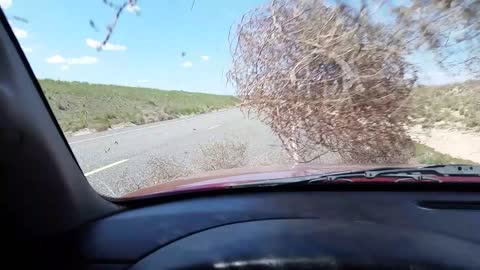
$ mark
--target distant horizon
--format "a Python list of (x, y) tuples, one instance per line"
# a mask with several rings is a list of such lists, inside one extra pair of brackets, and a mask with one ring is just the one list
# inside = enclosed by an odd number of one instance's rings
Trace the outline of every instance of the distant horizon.
[(120, 84), (104, 83), (90, 82), (86, 81), (70, 80), (65, 80), (49, 78), (37, 78), (38, 81), (44, 81), (48, 80), (58, 82), (77, 83), (81, 83), (94, 85), (111, 86), (115, 86), (133, 88), (138, 88), (155, 90), (164, 91), (170, 91), (185, 92), (189, 93), (206, 94), (210, 95), (229, 96), (236, 96), (236, 94), (221, 94), (205, 92), (197, 91), (193, 91), (178, 89), (166, 89), (161, 88), (144, 86), (138, 85), (139, 86), (125, 85)]
[[(97, 85), (115, 86), (135, 88), (141, 88), (157, 90), (164, 91), (179, 91), (193, 93), (197, 93), (217, 95), (236, 96), (235, 91), (231, 94), (225, 93), (226, 94), (218, 93), (214, 93), (199, 91), (186, 90), (182, 89), (177, 89), (154, 87), (139, 85), (131, 85), (121, 84), (109, 83), (95, 82), (75, 80), (68, 80), (49, 78), (36, 78), (40, 81), (43, 80), (48, 80), (61, 82), (76, 83), (83, 83)], [(461, 84), (471, 82), (480, 81), (480, 79), (470, 78), (471, 79), (466, 79), (462, 81), (456, 81), (440, 84), (418, 84), (417, 87), (443, 86), (445, 86), (457, 84)]]

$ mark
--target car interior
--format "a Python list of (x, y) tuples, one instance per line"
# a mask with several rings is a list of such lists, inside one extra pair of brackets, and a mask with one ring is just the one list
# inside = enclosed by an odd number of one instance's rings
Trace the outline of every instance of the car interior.
[(124, 199), (114, 199), (101, 196), (89, 185), (48, 105), (35, 76), (3, 13), (0, 13), (0, 150), (0, 172), (2, 185), (4, 252), (4, 264), (22, 268), (33, 267), (42, 269), (343, 269), (480, 269), (480, 200), (477, 185), (460, 183), (443, 185), (400, 183), (393, 188), (385, 184), (359, 185), (346, 183), (304, 186), (259, 187), (174, 194)]

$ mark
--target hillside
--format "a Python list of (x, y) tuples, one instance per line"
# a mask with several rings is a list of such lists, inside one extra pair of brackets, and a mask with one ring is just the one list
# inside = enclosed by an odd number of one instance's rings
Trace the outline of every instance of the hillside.
[(185, 115), (202, 113), (236, 105), (238, 100), (232, 96), (197, 93), (181, 91), (170, 91), (146, 88), (93, 84), (82, 82), (71, 82), (47, 80), (40, 80), (40, 84), (54, 113), (64, 132), (75, 131), (86, 128), (94, 129), (98, 131), (107, 129), (116, 124), (123, 123), (141, 124), (176, 118)]
[[(412, 106), (412, 117), (414, 124), (410, 129), (410, 136), (417, 142), (422, 144), (416, 144), (416, 156), (419, 163), (427, 164), (444, 163), (464, 163), (469, 164), (476, 163), (480, 163), (480, 125), (480, 81), (472, 81), (441, 86), (431, 86), (418, 88), (413, 91), (409, 105)], [(460, 157), (464, 159), (453, 158), (455, 157)]]
[(412, 95), (413, 117), (416, 124), (420, 124), (425, 128), (430, 128), (434, 127), (443, 128), (454, 128), (464, 130), (480, 131), (480, 81), (472, 81), (474, 80), (459, 84), (453, 84), (441, 86), (436, 86), (422, 87), (415, 89)]

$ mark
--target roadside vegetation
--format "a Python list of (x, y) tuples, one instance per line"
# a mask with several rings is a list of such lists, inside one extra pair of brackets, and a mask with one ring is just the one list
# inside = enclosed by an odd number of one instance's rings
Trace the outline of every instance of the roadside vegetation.
[(203, 113), (224, 108), (235, 106), (239, 100), (232, 96), (188, 92), (184, 91), (162, 90), (147, 88), (94, 84), (82, 82), (69, 82), (46, 79), (39, 82), (58, 121), (64, 132), (72, 132), (87, 128), (97, 131), (106, 130), (115, 125), (141, 124), (177, 118), (182, 116)]
[(462, 130), (467, 130), (480, 131), (480, 81), (476, 80), (472, 80), (467, 82), (440, 86), (436, 86), (420, 87), (413, 90), (412, 95), (412, 103), (414, 107), (412, 118), (414, 123), (422, 125), (423, 128), (431, 128), (435, 127), (444, 128), (454, 128)]

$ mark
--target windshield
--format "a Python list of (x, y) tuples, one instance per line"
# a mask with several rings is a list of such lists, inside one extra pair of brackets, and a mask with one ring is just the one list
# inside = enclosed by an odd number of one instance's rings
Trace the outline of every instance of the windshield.
[(160, 185), (166, 190), (220, 183), (285, 178), (294, 176), (392, 166), (411, 167), (433, 164), (480, 164), (480, 51), (480, 6), (474, 1), (380, 1), (262, 0), (233, 1), (191, 0), (126, 0), (58, 1), (0, 0), (0, 5), (36, 76), (60, 126), (89, 183), (101, 194), (112, 197), (122, 197), (145, 188)]

